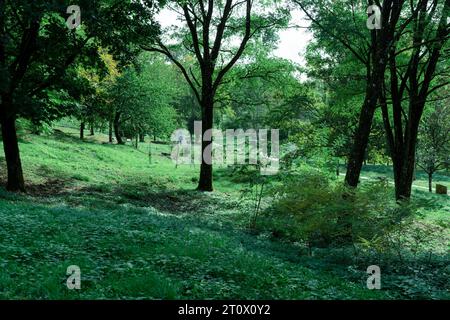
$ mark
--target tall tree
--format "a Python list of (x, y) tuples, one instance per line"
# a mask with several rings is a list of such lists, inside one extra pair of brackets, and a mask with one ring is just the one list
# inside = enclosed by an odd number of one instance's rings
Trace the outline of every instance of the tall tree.
[(158, 32), (158, 26), (152, 22), (154, 11), (152, 1), (116, 0), (103, 0), (99, 1), (83, 0), (78, 1), (82, 14), (81, 27), (69, 30), (66, 24), (67, 16), (66, 12), (70, 1), (11, 0), (0, 0), (0, 71), (1, 76), (0, 95), (0, 119), (2, 127), (2, 136), (8, 175), (7, 189), (13, 191), (24, 191), (25, 187), (15, 124), (17, 117), (36, 117), (43, 116), (45, 106), (42, 102), (51, 87), (57, 86), (69, 67), (78, 60), (82, 59), (85, 64), (97, 56), (94, 52), (99, 45), (109, 48), (125, 60), (135, 54), (137, 48), (130, 45), (133, 41), (149, 40)]
[[(196, 1), (192, 0), (178, 0), (173, 2), (173, 11), (180, 13), (188, 28), (188, 33), (182, 33), (182, 47), (194, 56), (199, 75), (189, 66), (178, 58), (174, 49), (166, 46), (161, 39), (156, 46), (143, 46), (145, 50), (161, 53), (168, 57), (181, 71), (194, 93), (201, 107), (202, 121), (202, 135), (213, 128), (215, 96), (226, 75), (242, 56), (247, 45), (252, 37), (271, 27), (271, 31), (284, 20), (272, 11), (267, 13), (260, 9), (262, 4), (256, 5), (254, 0), (228, 0), (224, 1), (204, 0)], [(202, 158), (198, 191), (213, 191), (213, 170), (210, 156), (207, 151), (211, 141), (202, 139)], [(236, 48), (232, 48), (235, 42), (239, 42)], [(282, 11), (287, 11), (279, 9), (278, 13)]]
[(155, 137), (169, 137), (172, 132), (176, 129), (177, 121), (177, 116), (173, 105), (176, 97), (180, 95), (184, 84), (183, 80), (179, 78), (172, 65), (167, 65), (159, 55), (157, 57), (148, 53), (144, 53), (140, 58), (136, 67), (129, 67), (125, 69), (123, 74), (118, 80), (116, 84), (112, 86), (109, 94), (115, 114), (116, 123), (115, 128), (115, 132), (118, 143), (123, 143), (121, 135), (122, 130), (127, 133), (129, 137), (137, 137), (149, 134)]
[[(360, 110), (358, 124), (354, 134), (352, 147), (349, 155), (345, 180), (348, 186), (357, 187), (366, 152), (375, 111), (379, 105), (380, 93), (383, 86), (384, 75), (387, 65), (387, 59), (388, 53), (395, 40), (395, 30), (399, 23), (402, 8), (405, 2), (404, 0), (385, 0), (381, 2), (369, 0), (361, 3), (353, 1), (305, 1), (293, 0), (305, 13), (312, 22), (312, 27), (317, 38), (327, 38), (327, 47), (333, 50), (346, 50), (351, 53), (356, 60), (360, 62), (365, 69), (365, 97)], [(381, 28), (369, 30), (365, 28), (367, 18), (366, 13), (368, 7), (376, 4), (380, 7), (381, 13), (380, 20)]]
[[(93, 126), (99, 121), (105, 119), (110, 123), (112, 119), (111, 102), (108, 96), (109, 90), (113, 86), (120, 75), (120, 71), (118, 67), (118, 62), (103, 48), (99, 48), (98, 53), (101, 64), (100, 68), (95, 66), (86, 66), (81, 63), (74, 65), (73, 72), (67, 76), (65, 80), (69, 82), (67, 85), (68, 89), (77, 101), (77, 111), (74, 115), (80, 120), (80, 138), (83, 139), (85, 125), (90, 124), (91, 135), (93, 135)], [(75, 82), (73, 85), (71, 82)]]
[(389, 77), (385, 78), (381, 105), (387, 138), (394, 167), (395, 191), (397, 200), (410, 199), (415, 167), (417, 141), (419, 127), (426, 103), (437, 90), (450, 84), (448, 80), (450, 68), (444, 50), (448, 45), (450, 34), (450, 28), (447, 21), (450, 16), (450, 0), (419, 0), (410, 4), (410, 8), (406, 11), (408, 18), (404, 24), (404, 28), (396, 31), (397, 40), (389, 51)]

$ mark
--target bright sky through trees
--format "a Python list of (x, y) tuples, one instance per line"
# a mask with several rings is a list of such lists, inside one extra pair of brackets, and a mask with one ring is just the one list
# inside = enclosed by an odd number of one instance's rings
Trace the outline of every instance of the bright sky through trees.
[[(277, 50), (273, 53), (277, 56), (304, 65), (305, 61), (302, 57), (307, 45), (312, 38), (311, 34), (304, 28), (298, 28), (293, 26), (307, 27), (309, 23), (305, 18), (304, 14), (300, 10), (296, 9), (291, 11), (292, 17), (290, 24), (291, 28), (284, 30), (279, 33), (280, 39)], [(172, 25), (177, 24), (177, 14), (169, 9), (167, 8), (161, 11), (157, 19), (163, 28), (169, 27)]]

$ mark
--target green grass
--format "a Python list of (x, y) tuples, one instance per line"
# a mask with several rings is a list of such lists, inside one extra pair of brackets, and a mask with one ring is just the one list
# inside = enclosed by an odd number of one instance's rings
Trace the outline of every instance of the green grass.
[[(346, 282), (330, 274), (306, 268), (288, 259), (295, 256), (294, 252), (278, 252), (278, 245), (256, 238), (241, 231), (219, 226), (198, 218), (165, 215), (152, 208), (141, 208), (119, 205), (116, 210), (92, 209), (77, 209), (63, 204), (45, 205), (36, 205), (20, 199), (20, 204), (15, 201), (3, 200), (0, 220), (3, 227), (0, 234), (2, 275), (0, 283), (1, 298), (78, 299), (127, 299), (219, 298), (260, 299), (281, 298), (285, 299), (379, 297), (384, 295), (368, 291), (360, 284)], [(82, 273), (82, 291), (69, 291), (65, 286), (65, 269), (70, 265), (79, 265)]]
[[(448, 186), (450, 189), (450, 175), (443, 171), (434, 174), (433, 181), (433, 193), (428, 192), (428, 177), (426, 173), (419, 169), (416, 173), (416, 178), (413, 183), (413, 188), (412, 190), (413, 198), (427, 200), (431, 201), (432, 207), (423, 212), (426, 220), (433, 221), (445, 221), (448, 223), (449, 219), (450, 205), (450, 195), (446, 197), (445, 195), (438, 195), (434, 193), (436, 184), (442, 184)], [(386, 177), (392, 187), (394, 179), (392, 167), (381, 165), (365, 165), (363, 167), (361, 175), (370, 179), (377, 180), (377, 177)], [(362, 180), (362, 183), (365, 183), (369, 180)]]
[[(221, 169), (215, 173), (215, 194), (194, 192), (199, 169), (188, 165), (175, 168), (171, 160), (160, 154), (171, 150), (168, 145), (152, 144), (152, 164), (149, 160), (147, 144), (141, 144), (138, 151), (128, 145), (122, 146), (101, 144), (105, 137), (100, 135), (81, 143), (76, 137), (76, 129), (66, 133), (56, 132), (52, 137), (24, 135), (20, 145), (29, 193), (16, 195), (0, 189), (0, 299), (9, 299), (387, 299), (399, 297), (395, 289), (372, 291), (367, 289), (365, 267), (350, 271), (348, 265), (330, 262), (324, 257), (306, 257), (296, 244), (274, 240), (263, 234), (253, 234), (244, 227), (248, 218), (249, 206), (238, 197), (241, 186), (232, 181), (228, 171)], [(79, 265), (82, 275), (81, 290), (68, 290), (66, 286), (66, 268), (71, 265)], [(0, 176), (5, 181), (4, 162), (2, 157)]]
[[(392, 167), (381, 165), (363, 165), (362, 175), (366, 177), (375, 179), (380, 176), (388, 178), (393, 183), (394, 179)], [(422, 170), (418, 169), (416, 173), (416, 179), (413, 183), (413, 189), (420, 191), (428, 192), (428, 177), (426, 173)], [(445, 171), (439, 171), (433, 175), (433, 192), (435, 189), (435, 184), (441, 184), (450, 186), (450, 173), (446, 173)]]

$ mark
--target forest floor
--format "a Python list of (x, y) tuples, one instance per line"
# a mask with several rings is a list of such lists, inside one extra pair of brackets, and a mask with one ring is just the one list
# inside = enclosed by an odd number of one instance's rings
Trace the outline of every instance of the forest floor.
[[(352, 266), (338, 251), (329, 260), (330, 252), (318, 249), (312, 257), (304, 253), (296, 244), (271, 238), (265, 234), (251, 232), (247, 227), (249, 205), (239, 197), (241, 186), (231, 179), (226, 169), (215, 170), (215, 193), (199, 193), (194, 190), (198, 176), (198, 168), (191, 166), (175, 166), (164, 153), (170, 152), (170, 146), (159, 144), (141, 144), (138, 150), (129, 145), (122, 146), (105, 144), (105, 136), (87, 137), (85, 143), (76, 138), (77, 131), (62, 129), (49, 136), (22, 135), (20, 146), (28, 189), (28, 194), (11, 194), (0, 188), (0, 299), (384, 299), (407, 298), (410, 291), (395, 287), (379, 290), (368, 290), (366, 286), (366, 268)], [(450, 204), (448, 200), (416, 189), (415, 194), (441, 202), (440, 209), (430, 213), (427, 217), (440, 222), (448, 218)], [(66, 270), (72, 264), (81, 268), (81, 290), (69, 290), (66, 285)], [(0, 181), (5, 182), (4, 158), (0, 157)], [(447, 177), (438, 178), (444, 182), (448, 182)], [(153, 153), (150, 160), (149, 147)]]

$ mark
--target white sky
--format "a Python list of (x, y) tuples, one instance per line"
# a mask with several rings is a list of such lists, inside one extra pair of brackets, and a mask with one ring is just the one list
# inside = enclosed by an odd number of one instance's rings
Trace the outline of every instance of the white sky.
[[(278, 49), (274, 51), (274, 55), (283, 58), (288, 59), (299, 64), (304, 65), (303, 53), (304, 53), (307, 45), (312, 38), (312, 35), (303, 28), (291, 28), (284, 30), (279, 33), (280, 41), (278, 45)], [(160, 13), (157, 18), (163, 28), (175, 25), (182, 23), (177, 20), (177, 14), (169, 9), (163, 9)], [(289, 25), (294, 26), (307, 26), (309, 22), (305, 20), (304, 15), (300, 10), (291, 10), (292, 19)]]

